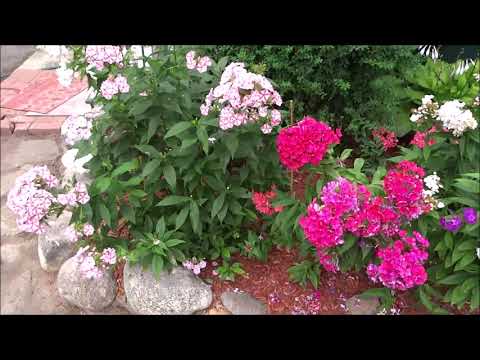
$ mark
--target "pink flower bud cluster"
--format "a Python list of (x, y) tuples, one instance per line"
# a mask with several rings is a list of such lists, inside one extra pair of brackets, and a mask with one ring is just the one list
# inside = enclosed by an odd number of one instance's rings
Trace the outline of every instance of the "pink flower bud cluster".
[(64, 194), (58, 194), (58, 203), (64, 206), (76, 207), (79, 204), (84, 204), (88, 203), (90, 199), (86, 185), (83, 183), (77, 182), (73, 188), (68, 192)]
[(123, 56), (122, 51), (120, 46), (104, 45), (88, 45), (86, 48), (86, 60), (89, 65), (93, 65), (98, 70), (103, 70), (107, 64), (116, 64), (122, 66)]
[(192, 259), (184, 261), (182, 264), (184, 267), (192, 271), (196, 275), (200, 274), (201, 270), (205, 268), (207, 264), (204, 260), (199, 261), (198, 262), (196, 258), (192, 258)]
[(65, 120), (62, 125), (61, 130), (61, 135), (64, 136), (65, 142), (68, 145), (72, 146), (77, 142), (81, 140), (88, 140), (92, 134), (91, 131), (93, 124), (91, 119), (84, 116), (72, 115)]
[(375, 130), (372, 133), (373, 137), (379, 140), (382, 144), (385, 151), (391, 148), (395, 148), (398, 144), (398, 140), (395, 133), (384, 128), (379, 128), (381, 129)]
[(267, 215), (272, 215), (283, 210), (283, 206), (273, 207), (272, 208), (271, 201), (275, 199), (277, 195), (275, 191), (275, 186), (273, 185), (271, 190), (265, 193), (252, 191), (252, 201), (254, 204), (256, 209), (261, 213)]
[(270, 133), (274, 126), (280, 125), (281, 121), (281, 115), (278, 110), (271, 108), (275, 105), (282, 106), (282, 100), (278, 92), (274, 90), (272, 84), (264, 76), (248, 72), (244, 67), (244, 63), (232, 63), (225, 68), (221, 78), (220, 83), (216, 88), (212, 89), (206, 97), (205, 102), (200, 108), (202, 115), (207, 116), (214, 106), (220, 109), (219, 125), (222, 130), (226, 130), (247, 124), (257, 122), (261, 123), (261, 131), (266, 134)]
[(128, 93), (130, 90), (129, 83), (128, 85), (126, 77), (121, 75), (117, 75), (116, 79), (109, 78), (102, 82), (100, 89), (101, 95), (108, 100), (112, 99), (115, 94), (122, 93)]
[(429, 246), (429, 241), (416, 231), (413, 231), (413, 236), (408, 236), (406, 231), (402, 230), (398, 232), (399, 240), (394, 241), (393, 245), (383, 248), (379, 248), (376, 255), (381, 261), (380, 265), (369, 264), (367, 268), (367, 273), (371, 280), (375, 282), (379, 281), (385, 286), (389, 288), (403, 291), (413, 287), (424, 284), (427, 280), (428, 276), (422, 264), (428, 259), (428, 253), (425, 249)]
[(426, 146), (431, 146), (435, 144), (436, 142), (434, 138), (429, 135), (438, 131), (437, 130), (435, 126), (429, 130), (425, 132), (423, 132), (417, 131), (414, 136), (414, 137), (410, 143), (410, 144), (415, 145), (419, 148), (422, 149)]
[(93, 247), (91, 249), (89, 245), (84, 247), (80, 248), (75, 257), (76, 260), (79, 265), (79, 269), (82, 275), (89, 279), (97, 279), (103, 276), (104, 272), (112, 265), (116, 265), (116, 251), (112, 248), (105, 248), (101, 254)]
[(212, 65), (211, 59), (207, 56), (202, 57), (198, 56), (196, 56), (196, 52), (192, 50), (193, 51), (189, 51), (186, 55), (186, 58), (187, 68), (191, 70), (196, 69), (198, 72), (203, 73), (207, 71), (208, 67)]
[(49, 212), (52, 205), (57, 202), (54, 196), (47, 190), (59, 187), (59, 180), (54, 176), (50, 172), (46, 166), (36, 166), (17, 178), (14, 186), (10, 191), (7, 198), (7, 206), (17, 217), (16, 221), (19, 228), (22, 231), (39, 234), (45, 233), (47, 227), (45, 220)]
[(341, 133), (340, 129), (332, 130), (326, 123), (320, 122), (310, 117), (306, 117), (294, 126), (282, 129), (277, 139), (277, 151), (279, 155), (281, 163), (287, 168), (291, 170), (296, 170), (307, 164), (317, 165), (322, 160), (330, 145), (340, 143)]

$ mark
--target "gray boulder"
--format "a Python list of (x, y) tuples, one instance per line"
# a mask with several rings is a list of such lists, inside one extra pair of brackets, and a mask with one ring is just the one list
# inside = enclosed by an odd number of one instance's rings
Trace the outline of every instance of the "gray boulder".
[(213, 299), (212, 291), (210, 287), (190, 271), (182, 267), (174, 267), (171, 272), (164, 271), (160, 274), (159, 278), (155, 277), (151, 270), (145, 270), (139, 265), (131, 265), (128, 261), (124, 268), (124, 285), (125, 293), (129, 308), (133, 312), (137, 314), (148, 315), (163, 315), (192, 314), (209, 307)]
[(378, 298), (374, 298), (364, 299), (360, 298), (357, 296), (353, 296), (347, 300), (345, 304), (346, 306), (346, 312), (351, 315), (376, 315), (379, 304)]
[(234, 315), (258, 315), (267, 314), (267, 306), (262, 302), (254, 298), (247, 293), (227, 291), (222, 294), (221, 297), (222, 304)]
[(109, 306), (114, 302), (116, 294), (116, 284), (111, 270), (104, 271), (103, 276), (97, 279), (87, 279), (80, 273), (79, 264), (73, 256), (65, 262), (60, 268), (57, 279), (57, 288), (61, 297), (69, 303), (87, 311), (92, 311), (96, 312), (104, 309)]
[(41, 266), (45, 271), (50, 272), (58, 271), (63, 263), (75, 253), (76, 244), (70, 241), (65, 237), (64, 232), (68, 226), (72, 216), (71, 212), (65, 211), (57, 218), (53, 218), (47, 221), (49, 226), (47, 232), (38, 236), (38, 254)]

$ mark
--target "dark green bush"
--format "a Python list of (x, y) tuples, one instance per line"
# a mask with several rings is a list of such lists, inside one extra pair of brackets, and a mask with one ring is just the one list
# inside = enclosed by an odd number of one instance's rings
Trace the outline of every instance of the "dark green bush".
[(415, 46), (399, 46), (395, 45), (385, 46), (351, 45), (333, 46), (329, 45), (315, 46), (301, 46), (222, 45), (205, 47), (206, 52), (215, 59), (227, 56), (233, 61), (243, 61), (250, 67), (262, 64), (265, 69), (265, 75), (275, 82), (284, 100), (294, 100), (296, 117), (310, 115), (326, 121), (343, 129), (347, 135), (351, 135), (354, 141), (359, 143), (362, 151), (370, 153), (368, 144), (371, 130), (380, 126), (385, 126), (397, 132), (402, 136), (410, 130), (409, 117), (409, 104), (404, 93), (404, 76), (405, 71), (426, 60), (418, 54)]

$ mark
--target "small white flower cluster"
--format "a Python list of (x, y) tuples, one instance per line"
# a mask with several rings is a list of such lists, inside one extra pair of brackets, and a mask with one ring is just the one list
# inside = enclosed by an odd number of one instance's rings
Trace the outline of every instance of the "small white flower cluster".
[(477, 96), (474, 100), (474, 101), (473, 105), (476, 106), (480, 107), (480, 96)]
[(420, 54), (424, 56), (430, 57), (434, 60), (436, 60), (439, 56), (439, 54), (437, 48), (433, 45), (421, 45), (419, 46)]
[(91, 130), (93, 126), (92, 120), (84, 116), (76, 115), (72, 115), (66, 119), (62, 125), (61, 130), (61, 135), (65, 137), (65, 144), (72, 146), (77, 142), (81, 140), (86, 140), (90, 138), (91, 134)]
[(476, 254), (479, 259), (480, 259), (480, 248), (476, 248)]
[(436, 112), (438, 109), (438, 104), (435, 102), (433, 102), (434, 95), (425, 95), (422, 99), (422, 105), (416, 109), (412, 115), (411, 114), (410, 120), (415, 123), (420, 122), (426, 117), (431, 116), (429, 117), (434, 117), (436, 116)]
[(424, 179), (425, 186), (429, 189), (423, 191), (423, 197), (427, 199), (434, 207), (435, 208), (441, 208), (446, 207), (444, 203), (433, 198), (435, 196), (434, 195), (438, 194), (440, 190), (443, 186), (440, 182), (440, 178), (437, 174), (435, 171), (433, 174), (426, 177)]
[(449, 130), (452, 130), (453, 135), (458, 137), (462, 135), (465, 130), (470, 129), (476, 129), (478, 124), (476, 120), (475, 120), (471, 111), (467, 109), (464, 109), (465, 103), (455, 100), (444, 103), (437, 111), (437, 119), (443, 123), (443, 127)]
[(384, 308), (379, 312), (378, 311), (377, 315), (400, 315), (400, 309), (395, 308), (391, 308), (389, 314), (385, 308)]

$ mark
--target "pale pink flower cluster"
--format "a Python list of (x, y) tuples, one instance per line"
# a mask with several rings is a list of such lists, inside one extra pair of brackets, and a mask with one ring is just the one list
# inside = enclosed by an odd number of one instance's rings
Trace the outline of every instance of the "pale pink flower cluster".
[(44, 221), (48, 214), (52, 205), (57, 202), (54, 196), (47, 190), (59, 186), (59, 180), (54, 176), (50, 172), (46, 166), (36, 166), (17, 178), (14, 186), (10, 191), (7, 198), (7, 206), (17, 217), (16, 221), (19, 228), (22, 231), (39, 234), (45, 233), (47, 226)]
[(64, 234), (67, 239), (71, 242), (77, 242), (81, 236), (89, 236), (93, 235), (94, 231), (94, 227), (91, 224), (87, 223), (82, 226), (81, 227), (82, 231), (77, 230), (75, 225), (74, 224), (70, 225), (65, 229)]
[(211, 59), (207, 56), (202, 57), (198, 56), (196, 56), (196, 52), (192, 50), (187, 53), (186, 56), (187, 68), (191, 70), (196, 69), (198, 72), (203, 73), (207, 71), (208, 67), (212, 65)]
[(88, 45), (86, 48), (86, 60), (89, 64), (93, 66), (98, 70), (103, 70), (106, 64), (117, 64), (122, 66), (123, 57), (122, 52), (120, 46), (104, 45)]
[(192, 258), (191, 260), (187, 260), (182, 263), (183, 266), (188, 269), (194, 271), (192, 272), (196, 275), (200, 274), (201, 270), (205, 268), (207, 264), (204, 260), (199, 261), (198, 262), (196, 258)]
[(58, 203), (64, 206), (68, 206), (75, 207), (79, 204), (85, 204), (89, 202), (90, 198), (86, 185), (83, 183), (77, 182), (73, 188), (68, 192), (64, 194), (58, 194)]
[(271, 132), (274, 126), (280, 125), (281, 121), (281, 115), (278, 110), (271, 108), (275, 105), (282, 106), (282, 99), (278, 92), (274, 90), (272, 84), (264, 76), (248, 72), (244, 67), (244, 63), (232, 63), (225, 68), (221, 78), (220, 83), (216, 88), (211, 89), (200, 109), (202, 115), (207, 116), (212, 109), (214, 102), (220, 110), (219, 126), (222, 130), (226, 130), (249, 123), (258, 122), (262, 123), (261, 127), (261, 131), (266, 134)]
[(65, 142), (68, 145), (72, 146), (77, 142), (81, 140), (88, 140), (92, 134), (91, 130), (93, 126), (91, 118), (87, 118), (86, 116), (72, 115), (65, 120), (62, 125), (61, 130), (61, 135), (64, 136)]
[(104, 81), (101, 86), (100, 89), (102, 96), (108, 100), (112, 99), (115, 94), (122, 93), (127, 93), (131, 90), (128, 83), (126, 77), (121, 75), (117, 75), (115, 79), (110, 78)]
[(104, 272), (112, 265), (116, 264), (116, 253), (114, 248), (105, 248), (101, 254), (94, 248), (90, 248), (90, 246), (86, 246), (81, 248), (80, 248), (75, 257), (76, 260), (79, 265), (80, 272), (88, 279), (97, 279), (103, 276)]

